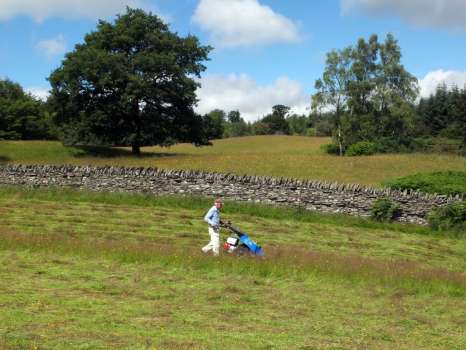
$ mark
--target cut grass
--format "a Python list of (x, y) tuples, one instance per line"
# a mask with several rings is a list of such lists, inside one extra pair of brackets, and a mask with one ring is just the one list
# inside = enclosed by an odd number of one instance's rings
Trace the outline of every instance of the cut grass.
[(460, 156), (431, 154), (413, 154), (379, 155), (360, 157), (340, 157), (324, 154), (320, 149), (321, 145), (330, 142), (329, 138), (316, 138), (293, 136), (255, 136), (218, 140), (214, 141), (212, 147), (197, 148), (187, 144), (180, 144), (170, 148), (144, 147), (142, 157), (132, 157), (128, 148), (84, 148), (64, 147), (59, 142), (23, 141), (18, 142), (0, 141), (0, 156), (4, 157), (0, 162), (34, 164), (62, 164), (134, 166), (154, 167), (173, 169), (190, 169), (212, 171), (227, 173), (259, 175), (333, 181), (379, 186), (384, 181), (417, 173), (449, 170), (466, 171), (466, 158)]
[(381, 349), (463, 349), (466, 345), (465, 325), (466, 295), (466, 247), (464, 239), (434, 235), (425, 227), (420, 233), (415, 226), (381, 225), (343, 216), (321, 216), (292, 210), (226, 202), (223, 215), (243, 228), (266, 249), (266, 259), (236, 258), (225, 255), (217, 259), (201, 255), (199, 250), (208, 238), (202, 216), (211, 204), (210, 200), (197, 198), (155, 198), (138, 195), (36, 190), (9, 187), (0, 189), (0, 348), (43, 349), (344, 349), (360, 348)]
[(357, 286), (349, 281), (310, 274), (304, 279), (266, 277), (236, 273), (226, 274), (220, 269), (205, 271), (186, 265), (182, 267), (162, 264), (156, 261), (142, 264), (117, 262), (103, 258), (83, 258), (50, 253), (0, 251), (0, 276), (6, 283), (1, 286), (0, 303), (8, 306), (1, 313), (1, 340), (9, 347), (29, 349), (36, 345), (38, 349), (291, 349), (317, 348), (321, 349), (352, 348), (391, 349), (410, 348), (436, 349), (441, 348), (460, 349), (466, 345), (463, 329), (465, 298), (426, 294), (418, 295), (386, 287)]

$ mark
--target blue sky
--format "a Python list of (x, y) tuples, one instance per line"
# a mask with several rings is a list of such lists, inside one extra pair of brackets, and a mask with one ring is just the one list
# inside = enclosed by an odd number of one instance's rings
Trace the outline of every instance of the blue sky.
[(198, 36), (203, 44), (211, 44), (214, 48), (201, 81), (202, 87), (198, 92), (199, 100), (198, 111), (204, 113), (215, 108), (228, 110), (239, 109), (246, 119), (254, 120), (269, 112), (274, 104), (285, 104), (291, 106), (298, 112), (304, 112), (309, 106), (314, 82), (323, 72), (326, 53), (332, 49), (339, 49), (355, 43), (359, 37), (369, 37), (373, 32), (383, 38), (390, 31), (399, 41), (403, 56), (402, 61), (407, 69), (419, 79), (422, 94), (427, 95), (441, 82), (463, 86), (466, 82), (466, 0), (331, 0), (325, 1), (269, 0), (42, 0), (0, 0), (0, 77), (7, 77), (19, 83), (31, 93), (44, 97), (49, 87), (46, 78), (52, 70), (58, 67), (66, 52), (72, 50), (75, 44), (82, 41), (85, 34), (94, 29), (99, 18), (112, 20), (115, 14), (124, 11), (125, 6), (140, 7), (159, 15), (170, 24), (172, 30), (184, 35), (190, 33)]

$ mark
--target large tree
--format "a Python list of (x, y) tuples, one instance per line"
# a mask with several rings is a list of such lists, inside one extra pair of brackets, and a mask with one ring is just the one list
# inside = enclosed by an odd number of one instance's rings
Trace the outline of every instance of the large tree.
[(334, 131), (341, 155), (344, 148), (360, 141), (370, 141), (380, 145), (379, 150), (394, 151), (406, 148), (412, 136), (414, 121), (414, 102), (418, 92), (417, 79), (408, 72), (401, 63), (401, 51), (396, 39), (389, 33), (381, 44), (376, 35), (372, 35), (368, 41), (362, 38), (358, 40), (357, 44), (340, 51), (333, 51), (328, 55), (323, 78), (316, 81), (316, 92), (313, 96), (313, 105), (334, 113), (336, 121)]
[(60, 67), (50, 75), (49, 80), (52, 86), (52, 99), (57, 111), (57, 122), (61, 127), (65, 142), (71, 144), (91, 144), (131, 146), (134, 154), (139, 154), (141, 146), (156, 145), (168, 145), (177, 142), (192, 142), (198, 144), (206, 143), (205, 135), (202, 130), (202, 117), (195, 114), (193, 108), (196, 102), (195, 92), (198, 86), (196, 79), (205, 68), (202, 62), (208, 59), (209, 46), (201, 46), (197, 38), (193, 36), (182, 37), (170, 31), (168, 26), (157, 16), (139, 9), (127, 9), (126, 13), (117, 17), (114, 23), (99, 21), (97, 29), (85, 36), (84, 43), (76, 45), (75, 50), (67, 54)]

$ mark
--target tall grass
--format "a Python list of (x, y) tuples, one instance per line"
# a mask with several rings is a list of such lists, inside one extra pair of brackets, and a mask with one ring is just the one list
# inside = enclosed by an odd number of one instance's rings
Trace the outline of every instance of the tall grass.
[(17, 142), (0, 141), (0, 162), (38, 164), (64, 164), (132, 166), (138, 166), (174, 169), (190, 169), (242, 174), (260, 175), (329, 181), (336, 181), (344, 183), (356, 183), (379, 186), (384, 181), (417, 173), (450, 170), (463, 172), (466, 168), (466, 158), (461, 156), (434, 154), (395, 154), (358, 157), (339, 157), (326, 154), (320, 149), (321, 145), (329, 142), (329, 138), (317, 138), (293, 136), (253, 136), (212, 141), (214, 146), (198, 148), (187, 144), (180, 144), (170, 148), (152, 147), (145, 147), (141, 157), (133, 157), (128, 148), (116, 148), (64, 147), (58, 142), (23, 141)]
[(374, 285), (379, 284), (413, 293), (443, 293), (457, 297), (466, 297), (466, 275), (439, 268), (429, 268), (414, 262), (390, 260), (385, 261), (355, 256), (344, 256), (334, 253), (312, 251), (295, 248), (276, 248), (269, 250), (265, 257), (242, 256), (242, 257), (224, 255), (220, 258), (208, 258), (197, 249), (179, 248), (171, 244), (129, 242), (125, 241), (84, 239), (62, 235), (27, 235), (16, 232), (7, 232), (3, 231), (0, 238), (0, 250), (26, 250), (30, 252), (51, 252), (66, 255), (78, 256), (84, 259), (102, 257), (127, 264), (158, 264), (164, 266), (177, 266), (186, 269), (200, 270), (207, 273), (217, 269), (226, 274), (236, 274), (269, 278), (282, 278), (305, 279), (311, 275), (317, 275), (326, 278), (348, 279), (354, 283)]

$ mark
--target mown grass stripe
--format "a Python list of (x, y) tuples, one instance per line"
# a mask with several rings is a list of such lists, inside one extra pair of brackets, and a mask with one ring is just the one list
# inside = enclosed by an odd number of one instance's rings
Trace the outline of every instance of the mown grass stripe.
[(379, 284), (405, 290), (414, 293), (444, 293), (456, 297), (466, 297), (466, 275), (439, 268), (433, 269), (414, 262), (390, 260), (381, 260), (352, 256), (342, 256), (338, 254), (296, 249), (276, 248), (270, 250), (265, 258), (223, 256), (219, 258), (207, 258), (196, 249), (185, 247), (178, 247), (168, 244), (149, 242), (138, 243), (138, 242), (72, 237), (62, 234), (45, 235), (37, 234), (33, 236), (16, 232), (8, 232), (2, 231), (0, 239), (0, 250), (24, 250), (37, 253), (46, 252), (53, 252), (65, 255), (75, 255), (81, 258), (92, 258), (103, 257), (123, 263), (158, 264), (186, 269), (201, 270), (205, 272), (219, 269), (226, 274), (234, 273), (260, 277), (305, 279), (310, 275), (331, 276), (362, 284)]

